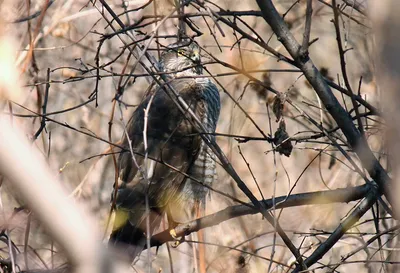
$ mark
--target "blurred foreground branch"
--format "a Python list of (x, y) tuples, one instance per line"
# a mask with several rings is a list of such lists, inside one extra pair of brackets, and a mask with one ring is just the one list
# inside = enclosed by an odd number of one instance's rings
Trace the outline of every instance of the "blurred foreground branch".
[[(114, 272), (118, 266), (121, 270), (125, 263), (116, 263), (112, 255), (108, 255), (101, 243), (101, 238), (98, 228), (92, 218), (85, 214), (72, 200), (68, 198), (55, 175), (50, 172), (43, 159), (22, 133), (12, 124), (7, 116), (1, 116), (0, 121), (0, 173), (13, 183), (14, 187), (23, 198), (29, 207), (44, 225), (50, 234), (60, 245), (66, 253), (75, 271), (89, 273), (99, 272), (106, 267), (105, 272)], [(0, 82), (0, 97), (8, 98), (12, 95), (21, 94), (17, 81), (11, 82), (1, 77)], [(12, 77), (16, 79), (18, 74), (13, 63), (0, 58), (0, 62)], [(11, 48), (9, 40), (3, 38), (0, 42), (0, 51), (4, 52)], [(4, 54), (0, 57), (10, 57)]]
[(392, 190), (393, 199), (395, 203), (395, 208), (400, 209), (400, 201), (397, 197), (400, 189), (399, 185), (399, 172), (400, 156), (400, 146), (399, 142), (400, 132), (400, 114), (399, 110), (400, 94), (399, 90), (400, 78), (400, 56), (399, 52), (400, 40), (400, 35), (399, 31), (400, 23), (400, 19), (398, 16), (400, 9), (397, 1), (389, 0), (376, 2), (372, 1), (370, 9), (371, 18), (374, 23), (374, 28), (376, 47), (375, 45), (376, 54), (378, 81), (381, 92), (381, 97), (385, 110), (385, 118), (389, 127), (386, 132), (389, 146), (388, 150), (392, 151), (391, 158), (393, 161), (393, 173), (395, 189)]
[(118, 266), (121, 269), (125, 264), (120, 261), (113, 259), (113, 255), (108, 255), (105, 248), (102, 246), (98, 228), (90, 217), (82, 212), (67, 196), (59, 183), (51, 173), (20, 132), (13, 128), (10, 122), (3, 117), (0, 120), (0, 152), (0, 172), (10, 180), (27, 203), (29, 207), (46, 227), (51, 236), (58, 242), (65, 251), (76, 272), (100, 272), (101, 269), (107, 266), (110, 269), (103, 272), (114, 272)]

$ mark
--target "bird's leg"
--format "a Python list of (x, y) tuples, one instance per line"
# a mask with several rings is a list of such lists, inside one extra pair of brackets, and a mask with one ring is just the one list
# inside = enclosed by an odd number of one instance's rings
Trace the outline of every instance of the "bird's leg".
[[(199, 268), (199, 273), (206, 273), (206, 266), (205, 249), (205, 245), (203, 244), (205, 240), (203, 230), (199, 230), (197, 234), (199, 243), (198, 246)], [(196, 219), (203, 217), (205, 214), (205, 202), (200, 202), (198, 200), (195, 204)]]
[(172, 245), (172, 247), (176, 247), (180, 245), (185, 239), (185, 237), (183, 236), (179, 238), (176, 233), (175, 228), (175, 227), (179, 225), (180, 223), (174, 220), (172, 215), (171, 208), (169, 205), (167, 209), (168, 228), (171, 231), (169, 232), (172, 238), (176, 240)]
[(174, 220), (172, 215), (171, 208), (169, 205), (167, 211), (168, 228), (169, 229), (173, 229), (180, 224), (180, 223)]

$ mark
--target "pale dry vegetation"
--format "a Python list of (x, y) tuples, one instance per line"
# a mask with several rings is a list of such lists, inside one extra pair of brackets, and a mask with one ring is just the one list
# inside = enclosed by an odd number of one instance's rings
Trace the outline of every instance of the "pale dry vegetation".
[[(206, 215), (217, 214), (189, 227), (193, 232), (177, 247), (170, 242), (142, 253), (141, 258), (131, 268), (132, 272), (149, 272), (147, 257), (151, 255), (151, 272), (200, 272), (204, 264), (208, 272), (297, 272), (304, 266), (319, 272), (398, 272), (398, 230), (387, 194), (394, 191), (387, 175), (393, 170), (388, 157), (390, 150), (386, 144), (384, 110), (376, 81), (374, 39), (371, 20), (367, 15), (368, 1), (314, 1), (277, 0), (273, 3), (301, 47), (296, 57), (280, 43), (292, 39), (281, 33), (280, 40), (265, 21), (256, 0), (182, 1), (190, 4), (179, 11), (172, 0), (106, 1), (109, 8), (121, 19), (120, 24), (103, 5), (103, 1), (75, 1), (5, 0), (0, 2), (5, 17), (1, 19), (0, 58), (10, 57), (3, 48), (11, 44), (20, 81), (21, 91), (2, 95), (1, 115), (23, 130), (33, 149), (38, 151), (53, 173), (55, 183), (60, 183), (67, 192), (67, 198), (83, 206), (94, 219), (101, 233), (106, 230), (115, 171), (113, 155), (126, 123), (137, 105), (144, 97), (153, 78), (142, 67), (152, 67), (146, 55), (141, 65), (131, 53), (144, 51), (139, 46), (146, 46), (147, 53), (157, 58), (163, 48), (176, 40), (183, 17), (184, 32), (201, 46), (205, 73), (219, 86), (222, 110), (217, 129), (217, 142), (242, 181), (257, 199), (270, 199), (272, 224), (264, 218), (256, 206), (231, 207), (251, 200), (237, 187), (237, 182), (219, 159), (218, 178), (207, 204)], [(42, 224), (7, 177), (1, 176), (1, 200), (0, 269), (5, 272), (65, 269), (66, 260), (62, 247), (48, 235), (47, 226)], [(198, 244), (197, 229), (202, 229), (205, 235), (206, 259), (201, 262), (192, 256)], [(322, 97), (328, 91), (333, 93), (340, 104), (332, 104), (331, 97)], [(282, 238), (282, 231), (297, 250), (297, 254)], [(331, 87), (317, 85), (322, 74)], [(308, 65), (308, 55), (319, 71), (312, 71)], [(282, 138), (278, 142), (276, 132), (285, 125)], [(309, 37), (304, 38), (307, 33), (306, 19), (310, 20)], [(312, 5), (312, 14), (307, 15), (307, 3)], [(367, 140), (370, 149), (365, 145), (356, 138)], [(121, 31), (121, 23), (132, 28)], [(8, 68), (1, 66), (1, 74), (5, 75)], [(317, 195), (317, 190), (331, 193)], [(178, 227), (183, 235), (184, 225)], [(341, 37), (338, 48), (337, 35)]]

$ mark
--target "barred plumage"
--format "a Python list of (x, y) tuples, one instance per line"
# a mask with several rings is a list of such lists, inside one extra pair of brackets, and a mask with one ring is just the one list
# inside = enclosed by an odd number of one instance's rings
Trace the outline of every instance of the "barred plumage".
[[(208, 191), (205, 187), (186, 178), (182, 173), (186, 173), (207, 184), (211, 184), (215, 176), (215, 162), (212, 152), (202, 140), (194, 125), (194, 119), (188, 113), (182, 114), (176, 106), (174, 102), (163, 89), (158, 87), (137, 108), (127, 126), (128, 137), (123, 137), (122, 145), (128, 152), (132, 146), (134, 153), (145, 154), (143, 134), (144, 126), (144, 109), (150, 106), (147, 122), (148, 163), (144, 162), (143, 156), (134, 155), (129, 152), (120, 153), (118, 164), (120, 170), (119, 181), (116, 203), (116, 219), (110, 239), (110, 244), (125, 244), (128, 253), (133, 257), (137, 256), (145, 246), (146, 216), (150, 216), (150, 233), (155, 232), (166, 210), (174, 214), (173, 210), (180, 210), (188, 205), (203, 202)], [(198, 45), (193, 44), (182, 47), (174, 43), (162, 56), (160, 66), (164, 72), (171, 72), (168, 81), (170, 86), (177, 91), (204, 125), (208, 133), (214, 133), (220, 110), (220, 103), (218, 89), (209, 79), (189, 77), (200, 74), (201, 70)], [(150, 211), (146, 214), (145, 198), (147, 194)], [(143, 174), (140, 169), (147, 166), (147, 173)], [(173, 170), (171, 166), (179, 171)]]

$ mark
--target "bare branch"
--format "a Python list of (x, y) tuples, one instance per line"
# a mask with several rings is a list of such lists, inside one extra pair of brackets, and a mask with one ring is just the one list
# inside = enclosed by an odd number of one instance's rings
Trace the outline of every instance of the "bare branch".
[[(370, 190), (371, 186), (369, 184), (357, 187), (324, 191), (297, 194), (293, 194), (289, 196), (285, 196), (275, 197), (275, 202), (271, 199), (261, 200), (259, 202), (264, 204), (266, 209), (272, 209), (275, 203), (276, 209), (294, 207), (306, 205), (321, 204), (338, 203), (355, 201), (364, 198)], [(202, 229), (214, 226), (237, 217), (259, 213), (258, 210), (250, 206), (236, 205), (207, 216), (195, 220), (187, 223), (181, 224), (174, 228), (175, 232), (178, 237), (185, 236)], [(152, 239), (152, 246), (159, 246), (167, 242), (176, 240), (171, 235), (169, 229), (153, 236)]]
[(379, 162), (372, 153), (366, 141), (354, 125), (348, 114), (340, 104), (325, 81), (322, 76), (309, 57), (303, 58), (298, 54), (300, 46), (278, 13), (270, 0), (256, 0), (263, 14), (265, 19), (295, 61), (297, 65), (302, 71), (317, 93), (319, 97), (346, 137), (351, 147), (357, 154), (363, 165), (368, 171), (370, 175), (378, 184), (383, 191), (386, 198), (391, 201), (390, 192), (390, 179), (386, 172)]

